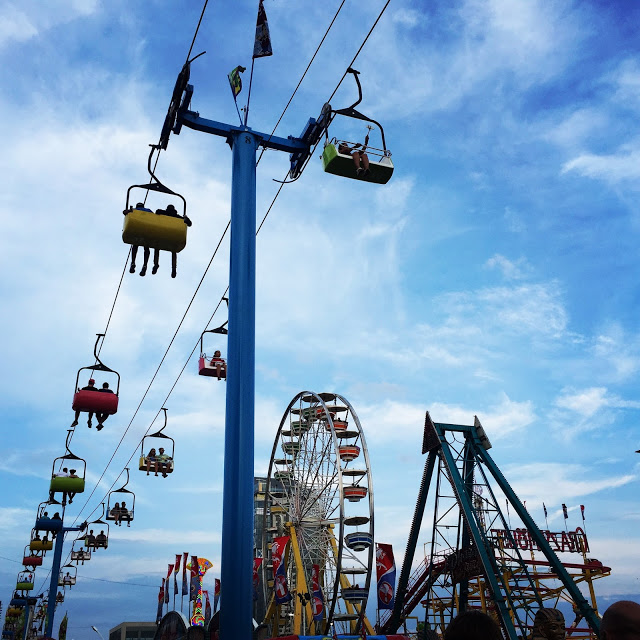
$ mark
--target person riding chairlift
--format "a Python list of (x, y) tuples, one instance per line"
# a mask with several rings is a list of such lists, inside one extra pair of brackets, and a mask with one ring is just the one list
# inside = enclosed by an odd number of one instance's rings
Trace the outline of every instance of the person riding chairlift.
[(364, 145), (357, 143), (352, 147), (343, 142), (340, 143), (338, 147), (338, 153), (345, 155), (351, 155), (355, 164), (357, 177), (366, 176), (370, 175), (369, 160), (368, 156), (365, 152), (369, 142), (369, 134), (367, 133), (364, 141)]

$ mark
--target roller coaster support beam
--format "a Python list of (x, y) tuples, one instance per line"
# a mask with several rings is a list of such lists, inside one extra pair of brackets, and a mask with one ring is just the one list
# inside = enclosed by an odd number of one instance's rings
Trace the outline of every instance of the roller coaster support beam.
[(553, 550), (548, 542), (495, 463), (484, 448), (478, 447), (479, 456), (491, 473), (515, 511), (524, 524), (533, 540), (549, 562), (551, 572), (555, 572), (577, 607), (596, 634), (600, 637), (600, 619), (583, 595)]
[(437, 455), (436, 451), (432, 450), (428, 454), (419, 491), (402, 567), (399, 578), (394, 607), (390, 619), (384, 626), (384, 632), (389, 633), (396, 633), (402, 622), (402, 614), (408, 582), (410, 576), (422, 520), (424, 516), (424, 512)]
[(173, 132), (179, 133), (182, 126), (225, 138), (232, 148), (231, 228), (228, 327), (228, 361), (227, 372), (221, 570), (221, 582), (225, 587), (220, 609), (220, 640), (251, 640), (253, 634), (252, 617), (253, 595), (253, 500), (254, 465), (255, 340), (256, 172), (256, 151), (259, 146), (293, 154), (308, 151), (309, 143), (294, 137), (283, 138), (254, 131), (243, 125), (230, 125), (201, 118), (198, 113), (186, 110), (194, 88), (188, 84)]
[(52, 638), (53, 627), (55, 614), (56, 600), (64, 540), (66, 532), (78, 532), (86, 529), (86, 522), (78, 527), (63, 527), (57, 534), (54, 549), (53, 561), (51, 571), (51, 576), (48, 595), (47, 612), (47, 621), (45, 633), (45, 637)]

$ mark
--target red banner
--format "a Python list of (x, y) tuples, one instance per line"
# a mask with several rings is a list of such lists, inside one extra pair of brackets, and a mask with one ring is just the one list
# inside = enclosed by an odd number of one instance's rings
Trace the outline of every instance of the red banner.
[(271, 547), (271, 558), (273, 566), (274, 580), (275, 600), (277, 604), (283, 604), (291, 600), (292, 596), (289, 591), (286, 577), (285, 564), (285, 553), (291, 536), (281, 536), (273, 540)]

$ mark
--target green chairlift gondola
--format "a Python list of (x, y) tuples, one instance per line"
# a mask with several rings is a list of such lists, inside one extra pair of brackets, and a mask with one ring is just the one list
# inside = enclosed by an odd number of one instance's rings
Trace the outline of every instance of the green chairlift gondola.
[[(355, 109), (362, 99), (362, 88), (358, 77), (359, 72), (349, 67), (348, 72), (353, 75), (357, 84), (359, 96), (357, 101), (349, 107), (334, 111), (328, 104), (323, 107), (323, 113), (329, 113), (325, 144), (322, 156), (324, 171), (339, 176), (380, 184), (386, 184), (390, 179), (394, 170), (391, 153), (387, 148), (383, 127), (376, 121), (366, 116)], [(369, 133), (368, 132), (363, 145), (345, 140), (334, 138), (329, 139), (328, 129), (336, 114), (372, 123), (379, 128), (382, 142), (382, 149), (368, 146)], [(362, 159), (360, 169), (354, 161), (353, 153), (358, 151), (361, 155), (366, 152), (368, 163), (368, 172), (364, 168)], [(369, 132), (374, 128), (368, 125)]]

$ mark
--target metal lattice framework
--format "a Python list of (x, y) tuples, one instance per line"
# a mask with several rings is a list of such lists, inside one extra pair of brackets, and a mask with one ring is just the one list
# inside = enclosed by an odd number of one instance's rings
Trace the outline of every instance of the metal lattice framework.
[[(489, 454), (491, 445), (477, 417), (472, 426), (435, 423), (426, 412), (423, 452), (428, 454), (397, 592), (394, 610), (380, 618), (379, 629), (387, 634), (396, 631), (408, 613), (422, 602), (426, 607), (426, 622), (441, 638), (447, 625), (458, 612), (470, 608), (482, 609), (495, 617), (509, 640), (530, 636), (536, 612), (543, 607), (555, 606), (560, 599), (572, 603), (576, 616), (574, 626), (583, 618), (588, 626), (585, 633), (572, 633), (573, 638), (598, 635), (599, 620), (595, 606), (586, 601), (576, 583), (588, 580), (590, 591), (592, 578), (607, 574), (609, 570), (597, 561), (588, 559), (586, 536), (575, 531), (569, 550), (583, 554), (583, 564), (562, 563), (551, 546), (549, 536), (539, 529)], [(434, 484), (434, 512), (426, 559), (412, 572), (412, 565), (429, 489)], [(534, 550), (545, 559), (535, 559)]]
[[(272, 635), (328, 633), (332, 625), (337, 633), (354, 633), (363, 623), (368, 633), (374, 631), (364, 616), (374, 562), (373, 531), (374, 526), (373, 493), (369, 456), (360, 422), (353, 408), (345, 398), (336, 394), (302, 392), (291, 401), (282, 419), (275, 440), (269, 467), (264, 506), (262, 551), (264, 560), (262, 565), (265, 602), (268, 606), (265, 621), (269, 624)], [(286, 571), (288, 587), (293, 596), (290, 602), (277, 605), (273, 593), (273, 568), (270, 549), (275, 538), (290, 536), (286, 557)], [(324, 610), (320, 620), (314, 621), (314, 605), (312, 575), (314, 565), (318, 566), (318, 578), (324, 601)]]

